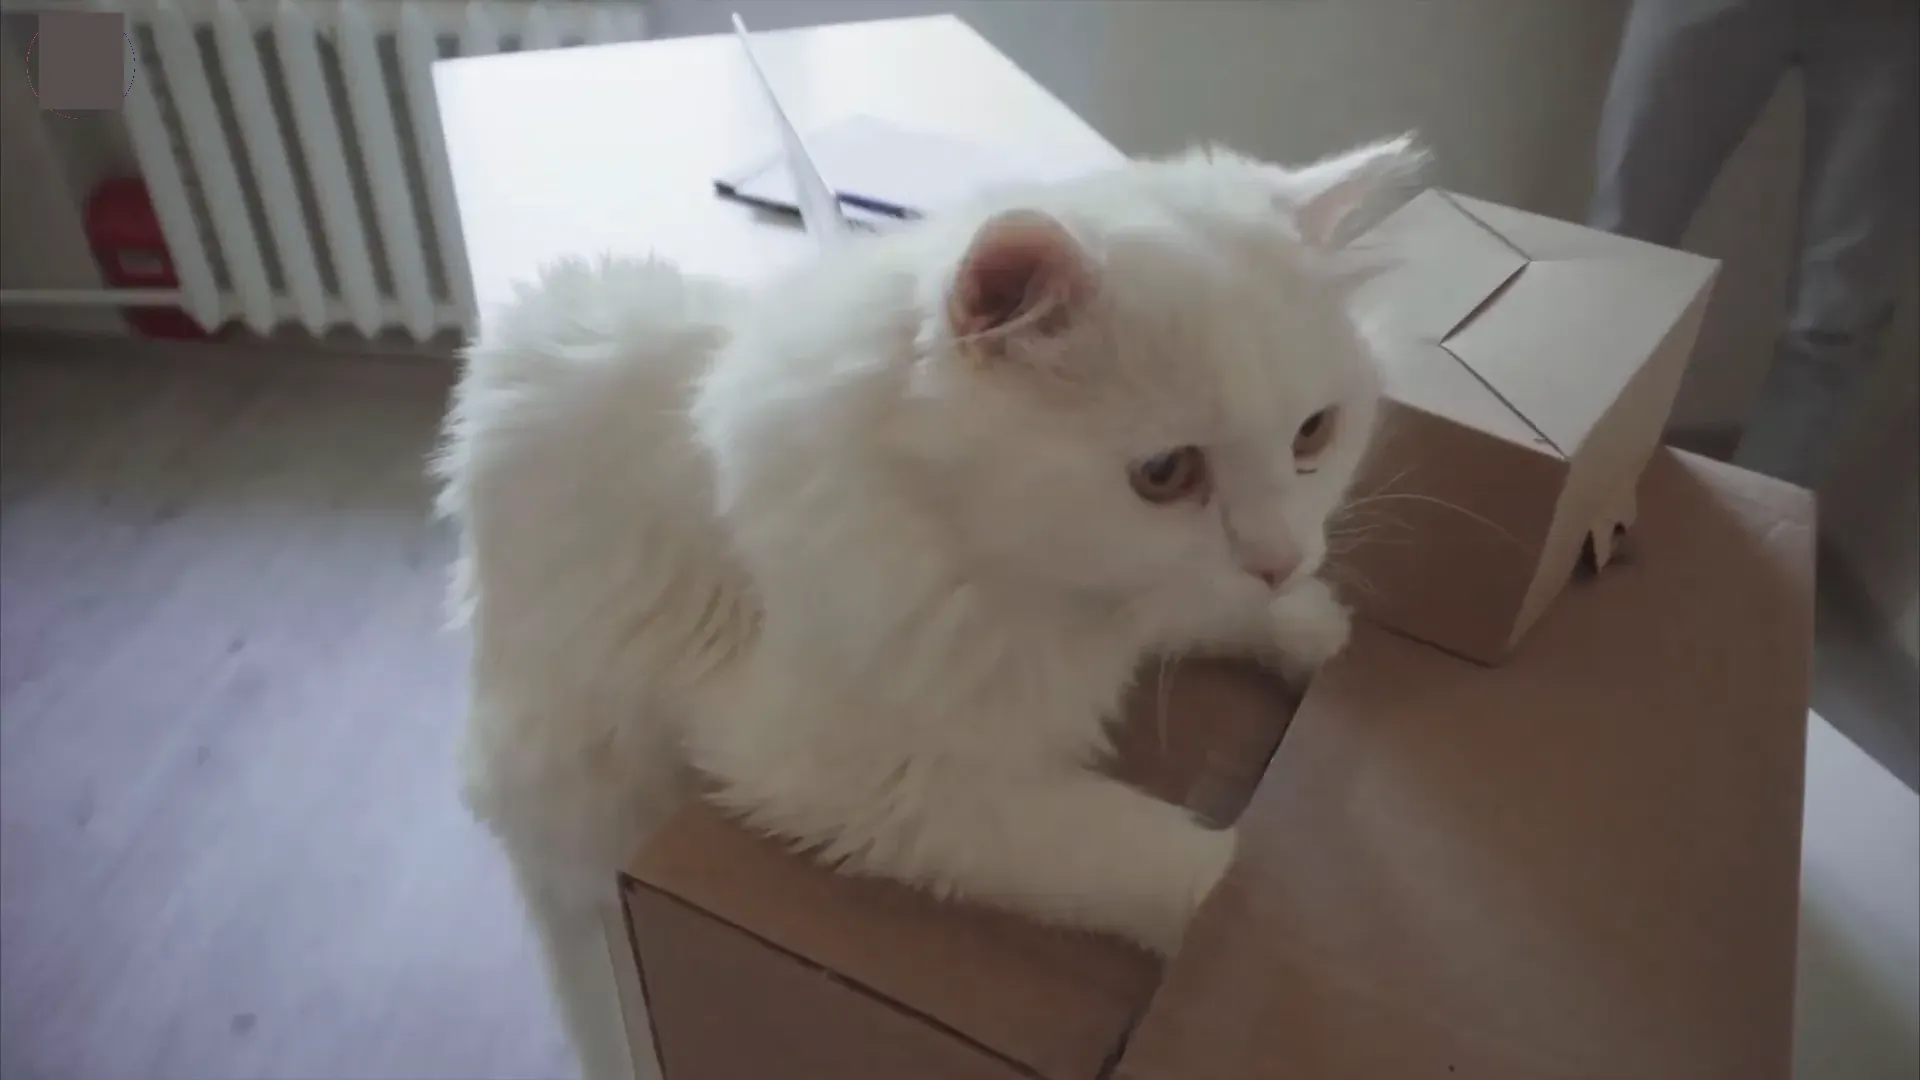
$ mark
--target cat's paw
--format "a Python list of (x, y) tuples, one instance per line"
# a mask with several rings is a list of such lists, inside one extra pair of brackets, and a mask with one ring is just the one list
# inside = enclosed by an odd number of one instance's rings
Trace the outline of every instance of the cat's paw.
[(1301, 683), (1345, 648), (1351, 635), (1351, 614), (1325, 582), (1314, 578), (1275, 598), (1269, 608), (1273, 646), (1281, 673), (1290, 682)]
[(1160, 957), (1170, 957), (1177, 953), (1195, 914), (1225, 876), (1234, 859), (1237, 843), (1235, 832), (1231, 829), (1219, 830), (1196, 827), (1179, 855), (1184, 865), (1169, 875), (1168, 882), (1174, 890), (1167, 905), (1132, 935), (1140, 944)]

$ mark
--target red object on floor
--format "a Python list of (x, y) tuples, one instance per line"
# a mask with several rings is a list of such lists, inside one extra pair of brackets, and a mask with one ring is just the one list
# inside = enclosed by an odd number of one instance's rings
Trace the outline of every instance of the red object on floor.
[[(103, 181), (91, 194), (86, 207), (85, 224), (90, 246), (108, 285), (119, 288), (178, 289), (179, 283), (162, 231), (143, 181), (134, 176)], [(178, 307), (131, 307), (125, 312), (128, 323), (147, 337), (181, 340), (207, 340), (214, 336)]]

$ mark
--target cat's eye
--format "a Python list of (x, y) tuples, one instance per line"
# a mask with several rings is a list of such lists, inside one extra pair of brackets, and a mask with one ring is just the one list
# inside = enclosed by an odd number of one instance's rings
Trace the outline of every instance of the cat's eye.
[(1129, 472), (1130, 483), (1135, 493), (1146, 502), (1158, 505), (1205, 497), (1210, 489), (1210, 477), (1206, 457), (1198, 447), (1183, 446), (1134, 463)]
[(1292, 450), (1297, 469), (1301, 471), (1312, 471), (1308, 467), (1331, 444), (1337, 426), (1338, 414), (1335, 408), (1330, 407), (1321, 410), (1308, 417), (1297, 430), (1292, 442)]

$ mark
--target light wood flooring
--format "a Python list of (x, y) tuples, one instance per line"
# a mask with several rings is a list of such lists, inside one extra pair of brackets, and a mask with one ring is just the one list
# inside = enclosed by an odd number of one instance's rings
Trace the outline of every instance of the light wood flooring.
[(448, 536), (429, 521), (424, 465), (449, 380), (445, 361), (281, 356), (254, 348), (200, 357), (183, 350), (49, 349), (8, 337), (0, 351), (0, 956), (0, 1076), (7, 1080), (350, 1080), (558, 1080), (574, 1068), (548, 1007), (536, 955), (499, 856), (457, 801), (452, 755), (463, 701), (464, 643), (440, 629)]

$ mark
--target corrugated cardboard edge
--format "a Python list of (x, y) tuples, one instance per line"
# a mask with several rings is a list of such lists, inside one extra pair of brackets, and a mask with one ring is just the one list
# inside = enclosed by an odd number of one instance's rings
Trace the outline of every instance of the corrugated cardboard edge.
[(642, 1080), (653, 1075), (653, 1069), (664, 1069), (658, 1062), (657, 1033), (653, 1028), (627, 894), (632, 881), (624, 873), (619, 875), (613, 904), (601, 911), (603, 930), (607, 941), (635, 1079)]

